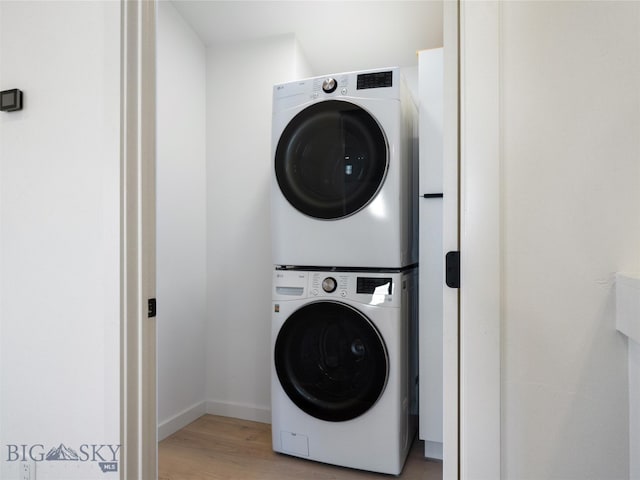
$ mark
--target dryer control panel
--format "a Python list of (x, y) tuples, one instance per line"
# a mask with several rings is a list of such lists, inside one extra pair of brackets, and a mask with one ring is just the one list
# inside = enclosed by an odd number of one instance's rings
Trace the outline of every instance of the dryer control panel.
[(400, 99), (400, 69), (396, 67), (388, 67), (380, 69), (355, 72), (344, 72), (302, 79), (292, 82), (273, 85), (273, 92), (274, 107), (285, 110), (289, 108), (298, 106), (308, 101), (314, 102), (334, 98), (340, 99), (363, 98)]

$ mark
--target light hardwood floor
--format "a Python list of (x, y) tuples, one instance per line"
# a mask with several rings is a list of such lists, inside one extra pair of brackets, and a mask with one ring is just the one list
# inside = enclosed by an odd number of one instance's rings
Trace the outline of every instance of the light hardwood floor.
[(210, 415), (205, 415), (159, 443), (159, 480), (217, 480), (221, 479), (236, 480), (383, 480), (391, 478), (406, 480), (440, 480), (442, 476), (442, 464), (425, 460), (422, 455), (423, 449), (423, 442), (416, 440), (413, 445), (403, 471), (399, 477), (371, 473), (328, 465), (274, 453), (271, 447), (271, 432), (269, 424), (260, 423)]

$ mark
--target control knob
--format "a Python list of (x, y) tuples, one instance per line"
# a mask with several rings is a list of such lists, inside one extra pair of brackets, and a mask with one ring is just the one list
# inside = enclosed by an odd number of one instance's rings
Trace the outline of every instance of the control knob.
[(322, 287), (325, 292), (330, 293), (334, 292), (337, 288), (337, 284), (336, 280), (332, 277), (326, 277), (322, 282)]
[(334, 92), (337, 88), (337, 83), (335, 79), (333, 78), (328, 78), (324, 80), (322, 84), (322, 88), (325, 93), (330, 93)]

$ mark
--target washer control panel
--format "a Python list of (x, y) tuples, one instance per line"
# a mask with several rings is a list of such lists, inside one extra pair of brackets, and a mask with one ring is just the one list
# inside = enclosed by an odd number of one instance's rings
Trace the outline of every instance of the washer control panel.
[(396, 307), (400, 305), (402, 294), (406, 287), (405, 274), (397, 272), (362, 272), (329, 270), (323, 271), (305, 271), (280, 269), (274, 271), (273, 280), (273, 299), (276, 303), (306, 299), (324, 299), (349, 300), (363, 304), (390, 307)]
[(347, 297), (349, 286), (349, 275), (342, 275), (338, 272), (314, 272), (311, 274), (310, 285), (310, 292), (312, 296), (332, 296)]
[(310, 297), (323, 297), (348, 298), (366, 303), (373, 303), (378, 304), (392, 302), (393, 298), (395, 284), (392, 276), (386, 275), (370, 275), (366, 273), (324, 272), (310, 272), (310, 278), (309, 291)]

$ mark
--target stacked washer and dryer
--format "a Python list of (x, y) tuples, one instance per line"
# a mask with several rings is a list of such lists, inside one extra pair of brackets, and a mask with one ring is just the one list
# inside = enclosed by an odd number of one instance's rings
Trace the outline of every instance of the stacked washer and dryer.
[(327, 463), (390, 474), (400, 474), (415, 433), (414, 417), (417, 393), (417, 238), (417, 156), (415, 150), (415, 108), (397, 67), (312, 78), (274, 86), (273, 98), (272, 141), (273, 174), (272, 187), (273, 294), (272, 327), (272, 438), (274, 451)]

